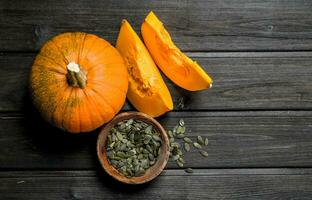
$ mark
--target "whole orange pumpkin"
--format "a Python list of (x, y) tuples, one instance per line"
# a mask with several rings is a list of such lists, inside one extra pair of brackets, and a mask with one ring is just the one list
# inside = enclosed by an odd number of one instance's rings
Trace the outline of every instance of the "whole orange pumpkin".
[(122, 107), (125, 101), (128, 85), (128, 78), (127, 71), (122, 58), (116, 49), (106, 41), (94, 35), (80, 32), (60, 34), (44, 44), (36, 58), (31, 69), (30, 82), (30, 88), (31, 94), (34, 104), (46, 120), (58, 127), (72, 133), (87, 132), (97, 128), (114, 117)]

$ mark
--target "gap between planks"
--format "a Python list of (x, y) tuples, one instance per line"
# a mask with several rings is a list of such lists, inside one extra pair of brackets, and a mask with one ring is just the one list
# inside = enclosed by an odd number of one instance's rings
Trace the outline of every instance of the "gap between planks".
[[(240, 168), (238, 169), (194, 169), (194, 173), (190, 174), (185, 172), (184, 169), (167, 169), (162, 172), (159, 176), (197, 176), (232, 175), (304, 175), (312, 175), (312, 168), (255, 168), (251, 169), (247, 168)], [(93, 170), (36, 170), (28, 171), (21, 170), (17, 171), (13, 171), (7, 170), (9, 171), (0, 171), (0, 179), (3, 178), (29, 177), (93, 177), (98, 176), (98, 172)]]
[[(237, 110), (224, 110), (226, 111), (220, 110), (203, 110), (195, 111), (191, 110), (187, 111), (172, 111), (158, 118), (175, 117), (173, 118), (185, 117), (194, 116), (194, 113), (196, 113), (196, 117), (233, 117), (237, 116), (242, 117), (240, 116), (253, 117), (270, 116), (274, 117), (275, 116), (277, 117), (290, 116), (294, 117), (299, 116), (308, 116), (312, 115), (312, 110), (290, 110), (286, 109), (286, 110)], [(14, 112), (0, 112), (0, 119), (3, 120), (7, 120), (22, 119), (27, 117), (26, 115), (20, 112), (12, 111)], [(134, 110), (128, 110), (131, 111), (136, 111)]]
[[(296, 57), (312, 57), (312, 50), (297, 50), (269, 51), (259, 51), (253, 50), (255, 51), (185, 51), (184, 53), (188, 55), (189, 57), (198, 58), (223, 58), (221, 57), (228, 58), (260, 58), (269, 58)], [(27, 56), (28, 55), (32, 56), (33, 54), (37, 54), (40, 52), (38, 51), (0, 51), (0, 56), (11, 55), (23, 55)]]

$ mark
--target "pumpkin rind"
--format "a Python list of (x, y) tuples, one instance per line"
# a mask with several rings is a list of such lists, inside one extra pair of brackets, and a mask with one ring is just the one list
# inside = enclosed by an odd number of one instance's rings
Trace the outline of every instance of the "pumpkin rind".
[(123, 20), (118, 37), (116, 47), (124, 59), (128, 70), (129, 78), (129, 87), (127, 97), (134, 106), (134, 107), (140, 111), (150, 115), (150, 116), (155, 117), (159, 116), (173, 109), (173, 104), (171, 96), (169, 91), (161, 76), (159, 71), (148, 51), (141, 40), (132, 28), (130, 24), (125, 20)]
[[(106, 41), (94, 35), (80, 32), (60, 34), (44, 44), (36, 58), (32, 67), (30, 77), (30, 89), (33, 102), (42, 115), (47, 121), (56, 126), (69, 132), (75, 133), (92, 131), (107, 122), (114, 117), (123, 106), (126, 96), (128, 85), (127, 71), (122, 58), (117, 50)], [(81, 88), (77, 86), (70, 85), (68, 81), (68, 74), (69, 72), (67, 67), (69, 63), (76, 63), (85, 74), (87, 79), (85, 87)]]
[(206, 72), (200, 67), (198, 63), (192, 60), (179, 50), (173, 42), (169, 34), (165, 28), (162, 23), (153, 12), (150, 12), (144, 21), (141, 27), (141, 31), (144, 42), (154, 60), (158, 66), (166, 76), (176, 84), (181, 87), (188, 90), (193, 91), (201, 90), (212, 87), (212, 80)]

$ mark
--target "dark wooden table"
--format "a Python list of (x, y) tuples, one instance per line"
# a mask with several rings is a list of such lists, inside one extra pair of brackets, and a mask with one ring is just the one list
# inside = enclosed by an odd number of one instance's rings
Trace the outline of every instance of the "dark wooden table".
[[(138, 199), (290, 199), (312, 199), (312, 1), (306, 0), (165, 0), (160, 1), (84, 0), (49, 0), (45, 1), (33, 0), (22, 1), (16, 0), (0, 0), (0, 181), (0, 199)], [(150, 9), (154, 10), (165, 24), (177, 45), (190, 56), (199, 62), (214, 79), (214, 87), (206, 91), (191, 93), (178, 88), (166, 79), (175, 102), (175, 110), (158, 119), (168, 129), (173, 127), (181, 117), (186, 120), (190, 136), (202, 135), (210, 139), (209, 152), (209, 159), (201, 159), (196, 152), (190, 152), (186, 157), (186, 167), (195, 168), (195, 173), (190, 176), (170, 162), (164, 172), (154, 181), (148, 184), (134, 187), (119, 184), (103, 173), (97, 160), (95, 148), (97, 132), (76, 136), (65, 134), (44, 122), (32, 105), (27, 92), (29, 70), (36, 54), (43, 43), (56, 34), (68, 31), (83, 31), (97, 34), (114, 44), (118, 34), (120, 22), (124, 18), (128, 19), (138, 32), (142, 21)], [(123, 110), (134, 109), (127, 103)]]

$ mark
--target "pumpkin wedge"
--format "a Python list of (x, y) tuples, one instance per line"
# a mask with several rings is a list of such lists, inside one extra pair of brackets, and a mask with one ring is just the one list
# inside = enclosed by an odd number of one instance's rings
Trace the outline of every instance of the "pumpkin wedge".
[(161, 69), (164, 74), (176, 84), (181, 87), (187, 90), (194, 91), (201, 90), (212, 87), (212, 79), (205, 72), (198, 63), (192, 60), (179, 50), (173, 42), (169, 34), (155, 14), (151, 11), (145, 19), (141, 27), (142, 34), (145, 44), (157, 65)]
[(173, 109), (173, 104), (171, 96), (169, 90), (164, 82), (158, 69), (148, 51), (141, 40), (127, 21), (123, 19), (117, 41), (116, 47), (124, 59), (128, 70), (129, 88), (128, 87), (127, 97), (136, 109), (140, 111), (155, 117), (159, 116)]

